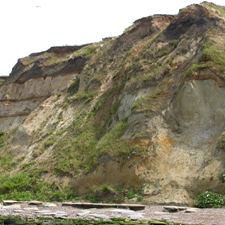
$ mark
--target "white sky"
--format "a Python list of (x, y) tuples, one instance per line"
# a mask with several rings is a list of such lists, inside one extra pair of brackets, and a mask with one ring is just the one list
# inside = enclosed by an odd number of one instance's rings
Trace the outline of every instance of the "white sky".
[[(38, 52), (46, 50), (52, 46), (77, 45), (100, 41), (103, 37), (115, 36), (119, 35), (137, 19), (155, 14), (177, 14), (180, 9), (194, 3), (201, 3), (203, 0), (138, 0), (0, 0), (0, 75), (8, 75), (18, 59), (26, 56), (34, 52)], [(211, 0), (216, 4), (221, 5), (225, 5), (225, 0)]]

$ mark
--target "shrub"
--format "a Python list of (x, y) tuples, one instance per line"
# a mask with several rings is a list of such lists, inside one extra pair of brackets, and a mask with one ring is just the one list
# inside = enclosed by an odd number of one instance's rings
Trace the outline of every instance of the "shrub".
[(218, 208), (222, 207), (225, 203), (225, 199), (224, 199), (223, 195), (215, 193), (209, 192), (211, 191), (207, 191), (197, 196), (196, 201), (197, 202), (196, 206), (200, 208), (212, 208), (210, 207)]
[(137, 201), (142, 201), (143, 200), (143, 196), (138, 196)]
[(4, 143), (4, 133), (2, 132), (0, 132), (0, 147), (2, 147)]
[(111, 191), (111, 189), (108, 185), (104, 184), (102, 186), (102, 191), (106, 193)]
[(223, 183), (225, 183), (225, 172), (221, 174), (219, 178), (219, 180)]
[(74, 197), (71, 194), (67, 189), (63, 189), (63, 187), (58, 188), (60, 187), (58, 185), (54, 186), (54, 185), (46, 182), (40, 178), (40, 175), (41, 171), (35, 170), (27, 172), (23, 172), (13, 175), (15, 176), (4, 175), (6, 176), (0, 176), (0, 201), (6, 199), (21, 200), (28, 201), (34, 199), (44, 201), (60, 201), (67, 200)]
[(134, 191), (130, 191), (129, 193), (128, 191), (127, 198), (130, 199), (134, 198), (136, 193)]

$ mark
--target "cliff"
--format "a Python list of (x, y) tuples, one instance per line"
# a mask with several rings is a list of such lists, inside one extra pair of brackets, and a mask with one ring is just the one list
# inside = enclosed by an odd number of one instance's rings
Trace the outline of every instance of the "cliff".
[[(121, 35), (114, 38), (106, 38), (102, 42), (79, 46), (54, 47), (45, 52), (32, 54), (18, 61), (9, 77), (0, 85), (0, 162), (1, 180), (4, 186), (0, 186), (3, 197), (16, 198), (43, 198), (43, 192), (47, 200), (73, 199), (82, 196), (95, 197), (95, 200), (135, 201), (139, 200), (147, 204), (192, 204), (196, 195), (209, 189), (213, 191), (223, 193), (225, 187), (221, 177), (225, 170), (225, 135), (224, 131), (225, 123), (225, 46), (225, 8), (205, 2), (199, 5), (191, 5), (181, 10), (178, 15), (156, 15), (138, 20)], [(25, 179), (33, 185), (21, 184), (20, 179)], [(137, 197), (130, 200), (129, 193), (133, 193)], [(40, 192), (42, 182), (44, 189)]]

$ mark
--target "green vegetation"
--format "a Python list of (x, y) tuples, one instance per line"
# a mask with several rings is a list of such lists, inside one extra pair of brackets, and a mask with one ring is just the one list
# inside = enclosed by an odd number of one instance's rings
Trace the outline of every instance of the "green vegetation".
[(68, 55), (64, 54), (60, 56), (55, 54), (56, 53), (45, 52), (45, 53), (35, 56), (30, 56), (20, 59), (24, 65), (26, 65), (25, 71), (26, 70), (27, 70), (34, 65), (35, 62), (39, 62), (38, 63), (43, 65), (44, 66), (54, 65), (63, 62), (68, 61), (67, 56)]
[(5, 151), (7, 152), (1, 151), (0, 152), (0, 166), (1, 166), (0, 170), (7, 171), (8, 171), (14, 167), (18, 162), (15, 161), (17, 160), (14, 160), (14, 158), (10, 151)]
[(70, 96), (67, 100), (70, 102), (72, 102), (76, 100), (86, 100), (85, 103), (87, 103), (93, 100), (93, 99), (96, 94), (95, 92), (88, 93), (83, 91), (81, 91), (77, 93), (71, 97)]
[(177, 47), (177, 41), (172, 41), (168, 43), (167, 43), (161, 48), (159, 49), (157, 57), (162, 57), (169, 54), (169, 53)]
[(125, 33), (133, 29), (135, 26), (133, 23), (132, 25), (126, 28), (123, 33)]
[(203, 57), (209, 60), (211, 59), (211, 60), (214, 64), (214, 65), (220, 72), (224, 72), (225, 70), (225, 48), (223, 44), (225, 39), (225, 36), (219, 36), (215, 37), (214, 37), (205, 42), (202, 47), (203, 49)]
[(158, 89), (154, 91), (153, 91), (137, 100), (132, 107), (132, 111), (135, 112), (157, 112), (164, 104), (163, 105), (166, 95), (167, 95), (167, 91), (164, 89)]
[(126, 154), (132, 151), (132, 149), (129, 145), (128, 146), (124, 140), (120, 140), (119, 137), (121, 137), (128, 125), (126, 119), (124, 119), (124, 120), (120, 122), (105, 135), (100, 141), (97, 146), (97, 149), (102, 153), (106, 153), (115, 156), (119, 156), (122, 154)]
[(221, 149), (225, 150), (225, 131), (224, 131), (221, 136), (221, 138), (220, 145), (219, 145)]
[(102, 202), (106, 200), (109, 200), (114, 203), (118, 203), (122, 202), (125, 198), (130, 199), (136, 198), (138, 202), (143, 200), (143, 195), (142, 197), (141, 193), (136, 190), (131, 186), (109, 186), (105, 184), (102, 185), (92, 187), (89, 194), (85, 195), (85, 199), (91, 202)]
[(72, 95), (78, 92), (80, 82), (80, 78), (78, 77), (76, 77), (73, 83), (69, 86), (68, 90), (67, 90), (70, 95)]
[(7, 148), (8, 143), (11, 142), (13, 135), (16, 132), (17, 128), (15, 128), (15, 129), (8, 133), (0, 132), (0, 171), (2, 172), (10, 171), (16, 165), (21, 162), (22, 158), (23, 157), (15, 157), (15, 156), (10, 149)]
[(81, 48), (82, 49), (80, 49), (72, 54), (73, 59), (74, 58), (80, 56), (89, 58), (90, 57), (91, 57), (100, 46), (103, 43), (101, 42), (97, 42), (99, 43), (94, 43)]
[(200, 4), (205, 7), (209, 10), (216, 13), (222, 15), (220, 16), (225, 17), (225, 11), (223, 7), (213, 4), (213, 3), (204, 2)]
[(201, 63), (199, 64), (195, 63), (187, 70), (186, 75), (192, 75), (194, 71), (198, 71), (197, 70), (209, 67), (213, 67), (214, 65), (214, 63), (212, 62), (208, 62), (206, 63)]
[[(87, 225), (91, 224), (96, 225), (108, 225), (112, 224), (117, 225), (135, 225), (140, 224), (161, 225), (178, 225), (177, 223), (162, 221), (153, 220), (149, 221), (145, 220), (136, 220), (128, 221), (124, 218), (114, 218), (110, 221), (96, 220), (75, 219), (71, 219), (67, 218), (68, 219), (54, 218), (55, 219), (44, 217), (39, 217), (34, 219), (27, 217), (23, 218), (18, 216), (2, 216), (0, 219), (0, 223), (3, 224), (25, 225), (43, 225), (47, 224), (56, 225)], [(181, 225), (180, 222), (179, 225)]]
[(55, 144), (57, 140), (55, 136), (51, 135), (53, 136), (51, 136), (46, 140), (44, 144), (44, 148), (47, 148)]
[(155, 63), (154, 64), (150, 64), (145, 66), (147, 68), (144, 73), (140, 74), (142, 75), (140, 76), (139, 77), (137, 73), (136, 75), (131, 77), (128, 83), (128, 86), (132, 86), (134, 85), (138, 88), (140, 88), (147, 85), (151, 82), (153, 81), (155, 82), (158, 78), (159, 80), (161, 76), (169, 71), (168, 65), (167, 64), (159, 65)]
[(208, 33), (208, 37), (206, 41), (203, 43), (202, 48), (202, 55), (201, 59), (197, 62), (194, 63), (187, 71), (187, 75), (190, 75), (195, 71), (202, 68), (209, 67), (217, 71), (222, 75), (224, 74), (225, 70), (225, 48), (224, 46), (225, 36), (217, 31), (213, 29)]
[(45, 201), (61, 201), (66, 200), (71, 197), (71, 193), (67, 190), (57, 186), (47, 183), (43, 180), (40, 178), (41, 174), (41, 169), (36, 168), (36, 169), (31, 170), (28, 172), (21, 172), (12, 176), (7, 175), (3, 176), (0, 176), (0, 200), (8, 199), (21, 200), (31, 200), (35, 199)]
[(6, 80), (4, 79), (0, 79), (0, 85)]
[(0, 149), (4, 144), (4, 132), (0, 132)]
[(211, 191), (207, 191), (197, 196), (196, 201), (196, 206), (200, 208), (212, 208), (212, 207), (216, 208), (220, 208), (224, 206), (225, 204), (225, 199), (223, 195), (215, 193), (209, 192)]
[(54, 161), (53, 163), (56, 174), (61, 175), (65, 174), (70, 175), (76, 175), (83, 171), (87, 173), (91, 171), (93, 167), (97, 165), (99, 159), (103, 153), (110, 154), (117, 156), (128, 153), (134, 148), (129, 147), (124, 141), (119, 139), (123, 133), (127, 126), (126, 121), (122, 121), (116, 126), (108, 133), (102, 138), (103, 128), (96, 126), (93, 116), (90, 116), (87, 122), (83, 124), (83, 119), (86, 114), (82, 114), (77, 117), (74, 123), (65, 130), (57, 134), (59, 138), (64, 132), (66, 134), (60, 140), (54, 147)]
[(22, 63), (27, 66), (25, 69), (26, 70), (27, 70), (34, 65), (35, 62), (38, 62), (39, 65), (46, 66), (54, 65), (67, 62), (71, 57), (74, 58), (79, 57), (79, 56), (88, 58), (92, 56), (100, 46), (103, 42), (98, 42), (100, 43), (94, 43), (83, 47), (78, 50), (73, 52), (72, 54), (70, 53), (65, 53), (60, 55), (53, 52), (45, 52), (42, 54), (35, 56), (29, 56), (21, 59)]
[(223, 173), (219, 176), (219, 180), (223, 183), (225, 183), (225, 172)]

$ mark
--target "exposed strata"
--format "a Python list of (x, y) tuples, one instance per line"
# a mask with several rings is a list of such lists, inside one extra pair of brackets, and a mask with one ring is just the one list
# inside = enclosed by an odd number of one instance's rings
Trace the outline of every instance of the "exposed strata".
[[(64, 186), (70, 183), (79, 196), (90, 192), (90, 188), (104, 184), (111, 186), (132, 186), (144, 196), (143, 203), (172, 204), (192, 204), (196, 195), (210, 188), (214, 191), (223, 192), (224, 185), (219, 178), (225, 169), (225, 157), (223, 139), (225, 125), (224, 78), (225, 65), (223, 61), (225, 35), (223, 35), (225, 25), (223, 11), (215, 10), (215, 5), (207, 3), (200, 5), (192, 5), (180, 11), (177, 16), (157, 15), (135, 21), (133, 25), (119, 37), (105, 40), (98, 44), (79, 47), (53, 48), (46, 52), (36, 53), (18, 61), (10, 76), (0, 87), (0, 130), (5, 132), (17, 127), (12, 140), (6, 143), (13, 155), (23, 158), (22, 162), (10, 171), (12, 175), (21, 172), (26, 164), (43, 169), (42, 177), (49, 182), (59, 181)], [(75, 87), (72, 93), (68, 94), (67, 90), (72, 82)], [(80, 51), (86, 49), (85, 53)]]

